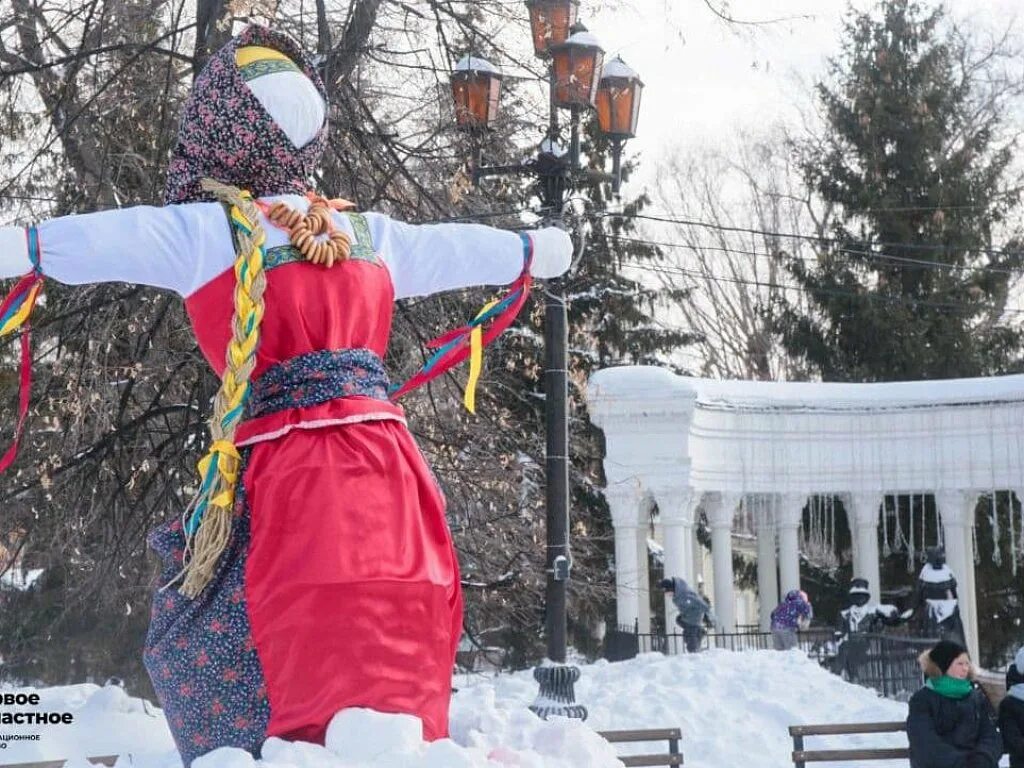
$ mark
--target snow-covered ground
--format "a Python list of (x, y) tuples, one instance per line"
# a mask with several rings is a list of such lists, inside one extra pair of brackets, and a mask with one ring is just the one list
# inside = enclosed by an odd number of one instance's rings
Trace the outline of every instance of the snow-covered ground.
[[(428, 744), (421, 742), (419, 720), (405, 716), (386, 716), (362, 710), (343, 712), (332, 721), (326, 747), (267, 740), (259, 768), (599, 768), (619, 766), (615, 750), (593, 730), (680, 726), (685, 764), (694, 768), (783, 768), (791, 765), (790, 724), (900, 720), (906, 718), (906, 705), (877, 697), (872, 691), (843, 682), (798, 653), (711, 651), (697, 656), (664, 657), (653, 653), (615, 664), (600, 662), (583, 667), (576, 698), (590, 709), (588, 722), (538, 720), (527, 709), (538, 689), (529, 671), (495, 677), (460, 677), (452, 709), (452, 739)], [(37, 710), (74, 712), (75, 720), (71, 726), (0, 726), (0, 734), (42, 733), (40, 742), (9, 742), (0, 752), (0, 763), (131, 753), (133, 768), (177, 768), (181, 765), (160, 711), (126, 695), (120, 688), (79, 685), (39, 690), (43, 701)], [(880, 746), (905, 745), (905, 736), (893, 735), (832, 738), (809, 742), (807, 747)], [(256, 761), (238, 750), (219, 750), (193, 763), (196, 768), (254, 768)], [(666, 743), (633, 745), (632, 752), (665, 752)], [(617, 745), (620, 755), (630, 752), (629, 745)], [(69, 768), (84, 768), (77, 759)]]

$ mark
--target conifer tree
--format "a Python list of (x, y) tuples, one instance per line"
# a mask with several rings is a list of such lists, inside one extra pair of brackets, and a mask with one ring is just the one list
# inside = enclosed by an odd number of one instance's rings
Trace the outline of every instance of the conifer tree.
[(825, 117), (824, 136), (802, 148), (801, 163), (806, 183), (832, 217), (813, 259), (790, 258), (785, 265), (809, 298), (806, 314), (790, 304), (778, 316), (775, 328), (789, 352), (805, 360), (825, 381), (867, 381), (946, 378), (1006, 372), (1020, 366), (1021, 336), (1019, 328), (1003, 317), (1009, 290), (1022, 265), (1021, 240), (1007, 230), (1008, 216), (1019, 205), (1019, 191), (1009, 188), (1013, 142), (1003, 139), (1003, 106), (989, 94), (963, 40), (950, 32), (941, 10), (929, 10), (913, 0), (884, 0), (873, 13), (853, 12), (847, 20), (841, 54), (831, 62), (831, 82), (817, 85), (817, 95)]

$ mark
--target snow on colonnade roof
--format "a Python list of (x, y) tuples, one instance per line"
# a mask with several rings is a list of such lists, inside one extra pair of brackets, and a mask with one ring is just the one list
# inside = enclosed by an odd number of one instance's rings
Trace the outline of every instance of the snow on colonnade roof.
[(845, 410), (886, 410), (908, 408), (1024, 402), (1024, 374), (976, 378), (870, 383), (785, 382), (771, 381), (721, 380), (679, 376), (666, 369), (655, 366), (620, 366), (599, 370), (590, 377), (587, 389), (587, 399), (602, 410), (617, 403), (629, 408), (647, 402), (688, 397), (695, 398), (697, 407), (754, 409)]

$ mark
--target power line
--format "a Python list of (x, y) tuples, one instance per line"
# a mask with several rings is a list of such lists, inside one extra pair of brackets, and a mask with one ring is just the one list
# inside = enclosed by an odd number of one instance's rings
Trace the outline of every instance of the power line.
[[(793, 291), (805, 294), (821, 293), (827, 295), (842, 296), (856, 299), (909, 306), (921, 306), (939, 309), (964, 310), (973, 313), (984, 310), (990, 310), (1013, 314), (1024, 315), (1024, 309), (1013, 307), (1002, 308), (989, 304), (965, 304), (961, 302), (940, 302), (904, 296), (886, 296), (879, 294), (863, 293), (826, 288), (816, 288), (812, 290), (797, 285), (774, 283), (708, 274), (698, 270), (626, 261), (623, 265), (643, 271), (682, 275), (712, 282), (745, 285), (782, 291)], [(691, 285), (690, 288), (698, 288), (700, 285)]]
[(525, 207), (511, 210), (490, 212), (470, 214), (426, 220), (420, 220), (409, 223), (422, 224), (453, 223), (466, 222), (471, 223), (477, 220), (498, 218), (518, 216), (525, 213), (531, 213), (539, 216), (544, 214), (553, 210), (552, 208), (543, 206), (538, 206), (534, 207)]
[[(927, 260), (907, 258), (869, 251), (845, 248), (839, 248), (838, 252), (858, 255), (869, 261), (904, 265), (910, 268), (923, 269), (940, 269), (957, 270), (970, 273), (982, 272), (1006, 275), (1012, 277), (1019, 273), (1004, 268), (981, 265), (974, 266), (950, 264)], [(625, 237), (617, 235), (609, 235), (608, 238), (623, 242), (651, 245), (668, 248), (720, 252), (778, 260), (777, 254), (737, 249), (727, 247), (651, 240)], [(816, 259), (799, 257), (794, 254), (786, 254), (789, 258), (806, 263), (814, 263)]]
[[(850, 212), (858, 214), (873, 212), (925, 212), (971, 210), (986, 210), (990, 204), (963, 204), (961, 205), (897, 206), (873, 206), (861, 208)], [(790, 200), (801, 203), (807, 204), (807, 199), (790, 194), (767, 192), (763, 195), (774, 198)], [(994, 200), (1010, 198), (1016, 195), (1020, 195), (1023, 190), (1019, 188), (1005, 190), (992, 196)]]
[[(599, 218), (639, 219), (707, 229), (724, 232), (730, 232), (788, 239), (804, 240), (820, 243), (836, 244), (842, 246), (842, 242), (836, 238), (796, 233), (789, 233), (720, 224), (698, 220), (648, 214), (632, 214), (605, 212), (595, 212), (592, 216)], [(933, 251), (966, 250), (987, 255), (1010, 256), (1019, 257), (1024, 255), (1024, 251), (977, 247), (956, 246), (945, 244), (923, 243), (904, 243), (877, 241), (872, 245), (910, 250)]]

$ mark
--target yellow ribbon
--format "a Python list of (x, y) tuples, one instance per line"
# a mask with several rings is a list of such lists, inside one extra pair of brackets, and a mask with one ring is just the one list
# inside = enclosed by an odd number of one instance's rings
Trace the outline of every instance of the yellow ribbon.
[(201, 477), (205, 478), (215, 455), (220, 454), (217, 467), (218, 472), (225, 480), (230, 488), (207, 501), (209, 505), (226, 508), (230, 508), (233, 504), (234, 490), (241, 458), (240, 454), (234, 444), (226, 440), (219, 440), (212, 443), (206, 455), (198, 464), (198, 471)]
[[(471, 351), (470, 356), (470, 370), (464, 395), (464, 405), (469, 412), (475, 414), (475, 393), (482, 370), (482, 355), (483, 345), (482, 340), (483, 330), (481, 326), (476, 326), (471, 329), (470, 340)], [(499, 301), (491, 300), (479, 311), (474, 320), (479, 318), (488, 312)]]

